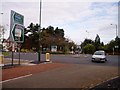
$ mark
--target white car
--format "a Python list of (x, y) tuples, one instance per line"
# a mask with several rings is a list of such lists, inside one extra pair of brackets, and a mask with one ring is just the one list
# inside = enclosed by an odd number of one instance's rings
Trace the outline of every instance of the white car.
[(103, 62), (107, 61), (105, 53), (105, 51), (99, 50), (101, 51), (97, 51), (93, 54), (92, 58), (92, 62), (95, 61), (103, 61)]

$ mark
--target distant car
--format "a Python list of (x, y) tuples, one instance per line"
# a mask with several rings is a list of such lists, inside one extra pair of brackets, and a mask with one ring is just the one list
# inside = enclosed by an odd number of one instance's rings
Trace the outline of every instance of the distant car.
[(97, 51), (93, 54), (92, 59), (92, 63), (94, 61), (98, 61), (103, 62), (107, 61), (105, 53), (105, 51), (99, 50), (101, 51)]

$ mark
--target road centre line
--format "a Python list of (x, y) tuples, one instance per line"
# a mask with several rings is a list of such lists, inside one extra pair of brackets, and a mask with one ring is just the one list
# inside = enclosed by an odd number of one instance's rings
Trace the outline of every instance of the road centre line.
[(29, 75), (21, 76), (16, 78), (10, 79), (3, 81), (0, 82), (0, 83), (4, 83), (10, 81), (23, 78), (31, 76), (33, 74), (27, 74)]

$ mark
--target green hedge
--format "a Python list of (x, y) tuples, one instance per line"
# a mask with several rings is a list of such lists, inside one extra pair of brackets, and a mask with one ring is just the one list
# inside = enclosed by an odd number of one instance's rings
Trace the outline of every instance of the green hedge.
[(48, 51), (50, 52), (42, 52), (42, 54), (50, 53), (51, 54), (66, 54), (63, 52), (52, 52)]
[(5, 56), (9, 56), (9, 52), (3, 52), (4, 57)]

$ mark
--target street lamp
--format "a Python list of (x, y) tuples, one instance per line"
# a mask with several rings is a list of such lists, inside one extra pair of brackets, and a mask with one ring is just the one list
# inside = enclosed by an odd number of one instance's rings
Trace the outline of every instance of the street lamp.
[[(88, 34), (88, 39), (89, 37), (89, 33), (86, 29), (86, 33)], [(87, 40), (87, 37), (86, 38)]]
[[(117, 24), (112, 24), (110, 25), (115, 25), (116, 29), (116, 38), (117, 36)], [(118, 46), (114, 46), (116, 47), (113, 47), (113, 56), (114, 54), (114, 48), (118, 48)]]
[(40, 0), (40, 4), (39, 8), (40, 6), (39, 17), (39, 23), (40, 27), (38, 28), (39, 30), (38, 29), (39, 37), (39, 44), (38, 57), (38, 63), (40, 63), (41, 59), (41, 47), (42, 47), (40, 43), (40, 38), (41, 26), (41, 9), (42, 1)]
[(112, 24), (110, 25), (115, 25), (116, 29), (116, 38), (117, 36), (117, 24)]

